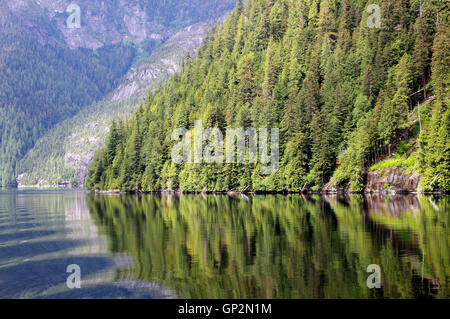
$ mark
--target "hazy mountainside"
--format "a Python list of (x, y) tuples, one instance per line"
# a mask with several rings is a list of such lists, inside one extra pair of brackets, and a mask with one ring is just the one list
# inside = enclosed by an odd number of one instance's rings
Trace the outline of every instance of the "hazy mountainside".
[[(450, 190), (449, 95), (450, 67), (448, 3), (440, 1), (398, 0), (373, 1), (361, 0), (249, 0), (245, 6), (240, 1), (235, 10), (200, 49), (197, 57), (186, 62), (182, 72), (170, 78), (165, 87), (157, 90), (130, 120), (112, 125), (104, 149), (97, 153), (86, 180), (89, 189), (120, 189), (124, 191), (151, 191), (163, 189), (180, 189), (184, 191), (222, 191), (247, 189), (257, 191), (316, 191), (327, 187), (341, 187), (356, 191), (363, 190), (367, 172), (377, 164), (387, 167), (393, 165), (405, 170), (415, 170), (421, 177), (419, 190)], [(262, 159), (258, 153), (258, 163), (240, 164), (217, 162), (211, 164), (175, 163), (171, 156), (173, 148), (179, 141), (172, 141), (172, 132), (178, 128), (187, 128), (193, 132), (195, 120), (202, 120), (204, 128), (218, 128), (227, 139), (225, 128), (279, 128), (280, 168), (270, 175), (261, 175)], [(221, 144), (211, 144), (206, 150), (212, 155), (221, 155)], [(380, 5), (380, 23), (375, 23), (377, 11), (369, 10), (374, 1)], [(199, 146), (215, 141), (214, 136)]]
[[(154, 40), (161, 41), (168, 38), (184, 27), (203, 21), (216, 19), (234, 7), (236, 0), (145, 0), (117, 0), (113, 1), (71, 0), (35, 0), (40, 6), (47, 9), (47, 14), (55, 21), (58, 28), (63, 34), (66, 42), (72, 47), (84, 47), (94, 49), (101, 47), (104, 43), (119, 42), (126, 38), (136, 43), (140, 43), (145, 40), (150, 41)], [(66, 25), (67, 14), (64, 13), (70, 4), (77, 4), (80, 8), (80, 12), (82, 28), (68, 29)]]
[(15, 184), (14, 172), (16, 161), (23, 156), (39, 137), (55, 124), (74, 114), (83, 107), (99, 99), (117, 85), (117, 79), (125, 73), (131, 65), (135, 53), (131, 46), (116, 45), (111, 52), (110, 47), (103, 47), (96, 56), (92, 53), (69, 49), (65, 44), (60, 33), (38, 7), (34, 6), (20, 11), (18, 7), (13, 7), (15, 11), (10, 10), (3, 1), (0, 5), (0, 166), (0, 185), (6, 186)]
[(68, 182), (75, 186), (81, 186), (84, 182), (87, 172), (95, 153), (102, 145), (109, 131), (112, 120), (131, 115), (135, 110), (148, 90), (154, 90), (171, 75), (179, 71), (183, 61), (187, 54), (193, 55), (201, 44), (211, 25), (206, 23), (199, 23), (186, 28), (172, 36), (168, 41), (154, 51), (150, 57), (133, 66), (123, 79), (118, 87), (103, 100), (81, 110), (77, 115), (62, 122), (57, 125), (36, 142), (34, 146), (19, 163), (17, 168), (18, 180), (18, 186), (33, 186), (37, 185), (54, 187), (63, 182)]
[[(0, 3), (0, 80), (2, 84), (0, 88), (0, 186), (15, 186), (16, 164), (34, 144), (38, 138), (42, 136), (56, 124), (75, 115), (81, 109), (102, 98), (118, 85), (120, 79), (133, 64), (147, 57), (154, 49), (183, 27), (207, 19), (213, 19), (221, 16), (234, 5), (234, 0), (217, 1), (213, 0), (196, 1), (191, 8), (192, 1), (168, 1), (164, 0), (142, 1), (137, 0), (117, 1), (83, 0), (78, 1), (30, 0), (5, 0)], [(66, 11), (71, 3), (80, 7), (80, 28), (67, 28), (67, 21), (74, 11)]]

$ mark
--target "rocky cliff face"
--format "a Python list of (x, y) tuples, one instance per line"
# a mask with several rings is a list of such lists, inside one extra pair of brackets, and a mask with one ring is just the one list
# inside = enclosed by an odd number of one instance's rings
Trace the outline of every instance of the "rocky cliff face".
[[(68, 0), (35, 0), (39, 5), (47, 9), (48, 16), (55, 21), (65, 40), (68, 45), (73, 48), (83, 47), (92, 49), (96, 49), (104, 45), (104, 43), (115, 42), (121, 41), (125, 39), (129, 39), (136, 43), (139, 43), (148, 37), (150, 37), (160, 40), (173, 34), (173, 30), (159, 23), (155, 22), (155, 19), (147, 14), (145, 7), (141, 6), (140, 1), (132, 0), (122, 0), (117, 3), (110, 1), (92, 1), (80, 0), (76, 1)], [(80, 7), (80, 12), (81, 28), (67, 28), (67, 9), (72, 2)]]
[[(420, 179), (420, 175), (415, 171), (408, 171), (407, 169), (395, 167), (395, 168), (386, 169), (369, 172), (367, 174), (363, 193), (375, 194), (390, 195), (402, 193), (412, 193), (417, 192)], [(322, 190), (322, 192), (331, 194), (338, 193), (345, 193), (349, 192), (349, 185), (343, 185), (339, 186), (328, 184)]]
[[(183, 27), (207, 20), (215, 20), (234, 7), (236, 0), (223, 0), (219, 2), (208, 0), (192, 0), (188, 1), (174, 0), (120, 0), (114, 1), (90, 0), (4, 0), (9, 11), (20, 18), (20, 24), (39, 33), (42, 29), (42, 19), (47, 19), (54, 27), (54, 34), (50, 37), (46, 34), (39, 38), (45, 42), (52, 41), (56, 38), (61, 39), (71, 48), (81, 48), (98, 49), (105, 44), (118, 42), (129, 39), (137, 45), (146, 39), (153, 39), (161, 42), (170, 37)], [(73, 28), (68, 26), (67, 19), (75, 12), (70, 6), (77, 5), (77, 14), (80, 18), (80, 27)]]
[(367, 175), (365, 190), (366, 193), (375, 193), (392, 194), (399, 193), (416, 192), (420, 180), (420, 176), (415, 172), (408, 172), (404, 169), (400, 168), (391, 168), (393, 169), (388, 169), (369, 172)]
[(169, 75), (173, 75), (179, 71), (182, 61), (187, 54), (193, 55), (200, 46), (208, 31), (211, 30), (212, 24), (202, 22), (187, 27), (173, 35), (162, 47), (156, 49), (150, 58), (143, 61), (137, 65), (131, 68), (118, 87), (113, 93), (112, 98), (113, 101), (121, 100), (130, 98), (134, 96), (142, 96), (149, 87), (154, 89), (153, 85), (160, 81), (164, 81)]

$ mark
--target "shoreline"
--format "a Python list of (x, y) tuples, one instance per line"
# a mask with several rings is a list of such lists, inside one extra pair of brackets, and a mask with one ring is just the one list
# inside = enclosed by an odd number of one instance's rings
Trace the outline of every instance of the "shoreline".
[(179, 189), (164, 189), (153, 191), (122, 191), (117, 189), (113, 190), (92, 190), (81, 187), (80, 188), (60, 187), (53, 187), (49, 185), (44, 186), (22, 186), (15, 188), (9, 188), (7, 189), (25, 190), (51, 190), (84, 191), (90, 193), (106, 195), (118, 195), (155, 194), (178, 195), (184, 194), (187, 195), (227, 195), (231, 196), (240, 195), (288, 195), (292, 194), (305, 195), (339, 195), (343, 196), (354, 195), (378, 195), (383, 196), (406, 195), (443, 195), (450, 194), (450, 192), (440, 191), (442, 190), (434, 191), (393, 190), (375, 191), (352, 191), (348, 189), (331, 190), (329, 189), (317, 191), (308, 190), (298, 191), (252, 191), (248, 190), (240, 191), (235, 190), (221, 191), (209, 191), (205, 190), (201, 191), (182, 191)]
[(441, 191), (429, 191), (425, 192), (421, 191), (392, 191), (380, 192), (358, 191), (351, 191), (347, 190), (337, 191), (309, 191), (305, 192), (279, 191), (232, 191), (234, 190), (226, 191), (192, 191), (170, 190), (144, 191), (132, 191), (110, 190), (91, 190), (85, 189), (87, 192), (102, 195), (128, 195), (153, 194), (176, 195), (227, 195), (231, 196), (242, 195), (289, 195), (293, 194), (300, 195), (340, 195), (344, 196), (353, 195), (374, 195), (385, 196), (408, 195), (445, 195), (450, 193)]

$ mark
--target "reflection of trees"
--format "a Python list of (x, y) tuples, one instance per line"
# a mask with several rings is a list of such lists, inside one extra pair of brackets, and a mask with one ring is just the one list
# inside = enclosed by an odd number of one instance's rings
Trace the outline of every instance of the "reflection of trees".
[[(131, 275), (138, 280), (152, 281), (163, 284), (176, 291), (181, 297), (194, 298), (356, 298), (372, 297), (376, 294), (392, 297), (412, 297), (410, 274), (412, 266), (400, 261), (401, 257), (391, 242), (387, 241), (380, 246), (366, 230), (365, 214), (361, 213), (362, 199), (354, 198), (348, 203), (333, 199), (325, 201), (316, 196), (307, 200), (298, 195), (282, 196), (253, 196), (248, 199), (219, 196), (200, 196), (162, 197), (149, 195), (139, 196), (107, 196), (87, 195), (87, 201), (89, 209), (94, 219), (105, 228), (110, 239), (110, 249), (114, 252), (132, 253), (136, 260), (136, 266)], [(366, 267), (374, 262), (382, 265), (384, 278), (382, 291), (369, 290), (366, 286)]]
[[(347, 228), (342, 228), (341, 232), (347, 236), (355, 236), (359, 238), (351, 238), (348, 243), (361, 243), (352, 249), (364, 263), (375, 263), (381, 265), (385, 276), (383, 286), (387, 296), (410, 297), (416, 297), (435, 294), (439, 297), (448, 297), (447, 279), (449, 275), (449, 245), (448, 228), (449, 220), (448, 197), (439, 199), (437, 204), (428, 197), (399, 196), (394, 198), (366, 197), (365, 199), (354, 197), (347, 199), (349, 206), (341, 204), (335, 199), (327, 198), (339, 219), (341, 225), (352, 226), (353, 231), (349, 232)], [(369, 256), (367, 252), (380, 252), (380, 254)], [(365, 207), (365, 213), (361, 213), (363, 202)], [(402, 280), (403, 276), (408, 280)], [(436, 208), (441, 212), (437, 213)]]

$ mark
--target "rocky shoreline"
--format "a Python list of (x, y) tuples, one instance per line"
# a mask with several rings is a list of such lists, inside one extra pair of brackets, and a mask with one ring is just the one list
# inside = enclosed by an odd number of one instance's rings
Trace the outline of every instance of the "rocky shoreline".
[[(420, 181), (420, 175), (415, 171), (408, 171), (404, 169), (395, 167), (397, 168), (379, 170), (367, 173), (365, 183), (365, 187), (363, 191), (353, 191), (349, 189), (348, 184), (341, 187), (329, 184), (319, 191), (314, 191), (306, 187), (301, 192), (277, 191), (253, 191), (246, 187), (242, 190), (214, 191), (210, 191), (205, 188), (201, 191), (192, 191), (188, 192), (177, 189), (162, 189), (157, 191), (147, 192), (139, 190), (137, 191), (122, 191), (118, 189), (112, 190), (88, 190), (91, 192), (97, 194), (111, 195), (132, 194), (141, 194), (150, 193), (168, 195), (191, 194), (218, 194), (234, 196), (244, 194), (314, 194), (331, 195), (336, 194), (340, 195), (361, 194), (370, 194), (387, 196), (401, 194), (437, 194), (441, 195), (445, 193), (441, 191), (421, 191), (417, 189)], [(70, 187), (62, 187), (59, 185), (40, 186), (36, 185), (32, 186), (28, 186), (20, 185), (19, 189), (31, 189), (35, 188), (44, 189), (74, 189)]]

